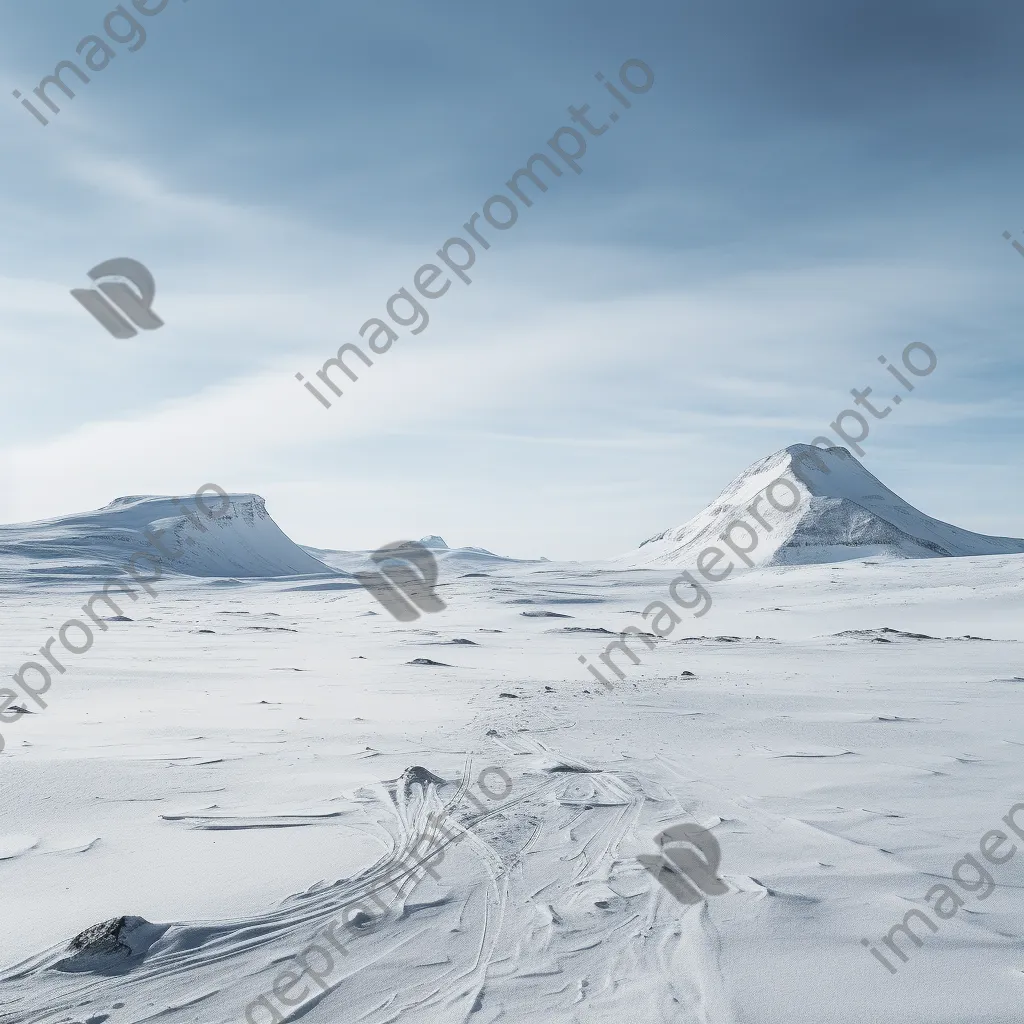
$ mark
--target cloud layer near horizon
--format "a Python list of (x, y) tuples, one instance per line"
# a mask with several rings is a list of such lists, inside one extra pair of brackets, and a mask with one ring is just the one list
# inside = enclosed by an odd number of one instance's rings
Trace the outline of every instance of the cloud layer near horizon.
[[(893, 394), (877, 355), (896, 361), (907, 342), (924, 340), (939, 354), (939, 369), (871, 433), (865, 465), (926, 513), (981, 532), (1024, 535), (1018, 467), (1022, 355), (1017, 337), (1024, 263), (999, 235), (1017, 228), (1019, 147), (1004, 126), (1022, 76), (1012, 51), (1023, 17), (998, 5), (906, 4), (733, 4), (724, 10), (643, 2), (626, 15), (611, 4), (517, 5), (515, 18), (468, 3), (349, 10), (311, 1), (298, 17), (269, 2), (188, 6), (171, 1), (136, 54), (122, 53), (43, 129), (11, 99), (5, 109), (10, 160), (0, 278), (0, 339), (6, 359), (0, 517), (11, 522), (97, 507), (124, 493), (189, 493), (205, 480), (264, 495), (277, 521), (300, 543), (355, 548), (428, 533), (517, 555), (596, 557), (617, 552), (695, 513), (749, 462), (822, 433), (858, 387)], [(430, 327), (397, 343), (328, 411), (293, 380), (296, 370), (308, 376), (396, 291), (568, 119), (567, 104), (592, 103), (598, 121), (613, 103), (592, 76), (637, 55), (653, 67), (657, 83), (581, 159), (582, 175), (564, 174), (477, 262), (470, 288), (459, 283), (430, 306)], [(155, 273), (161, 330), (122, 342), (108, 337), (67, 294), (97, 262), (122, 254), (142, 260)], [(15, 16), (4, 40), (7, 88), (29, 91), (114, 5), (42, 0)]]

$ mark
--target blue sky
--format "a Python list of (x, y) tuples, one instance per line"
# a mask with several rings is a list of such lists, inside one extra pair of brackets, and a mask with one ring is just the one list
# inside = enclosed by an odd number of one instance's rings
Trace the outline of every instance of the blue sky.
[[(142, 22), (148, 38), (135, 52), (111, 42), (116, 55), (44, 128), (10, 94), (30, 92), (88, 34), (101, 33), (111, 0), (36, 0), (6, 8), (2, 48), (4, 167), (0, 340), (4, 352), (0, 520), (21, 521), (98, 507), (123, 494), (190, 493), (205, 481), (264, 495), (276, 520), (299, 543), (360, 549), (428, 533), (514, 555), (583, 558), (616, 554), (696, 513), (751, 461), (824, 432), (857, 387), (896, 393), (877, 356), (897, 362), (905, 344), (922, 340), (936, 351), (939, 366), (867, 438), (865, 465), (926, 513), (978, 531), (1024, 537), (1021, 477), (1024, 261), (1001, 236), (1006, 228), (1024, 243), (1024, 161), (1016, 130), (1024, 12), (1004, 2), (732, 2), (541, 3), (176, 0)], [(471, 287), (458, 283), (429, 305), (430, 327), (400, 339), (327, 411), (292, 376), (311, 376), (414, 274), (569, 118), (566, 107), (590, 103), (595, 124), (617, 106), (593, 75), (614, 81), (627, 58), (646, 61), (656, 80), (563, 176), (476, 260)], [(162, 329), (122, 341), (108, 336), (69, 295), (95, 264), (121, 255), (141, 260), (155, 275)]]

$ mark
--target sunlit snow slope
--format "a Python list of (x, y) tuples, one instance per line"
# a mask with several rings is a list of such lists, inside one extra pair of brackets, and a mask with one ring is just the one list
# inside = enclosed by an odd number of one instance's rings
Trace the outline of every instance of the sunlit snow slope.
[[(142, 551), (160, 556), (162, 571), (202, 577), (265, 577), (333, 573), (332, 569), (300, 548), (281, 530), (267, 512), (263, 498), (254, 494), (232, 494), (229, 508), (221, 514), (224, 500), (213, 493), (204, 497), (215, 519), (197, 512), (193, 496), (178, 498), (155, 496), (122, 497), (94, 511), (32, 523), (0, 526), (0, 572), (6, 575), (24, 575), (38, 580), (53, 577), (107, 575), (119, 572), (135, 552)], [(148, 529), (159, 531), (155, 536), (173, 558), (161, 557), (145, 534)], [(140, 559), (140, 571), (149, 572), (149, 562)]]
[[(797, 443), (756, 463), (735, 479), (708, 508), (686, 523), (648, 539), (637, 551), (620, 559), (635, 565), (690, 565), (709, 544), (723, 547), (719, 539), (733, 521), (742, 519), (758, 532), (758, 543), (748, 556), (755, 565), (785, 565), (833, 562), (865, 557), (911, 558), (1024, 553), (1024, 540), (977, 534), (931, 518), (906, 502), (872, 475), (844, 448), (820, 449)], [(762, 497), (754, 509), (770, 527), (762, 527), (747, 509), (772, 481), (784, 474), (796, 492), (780, 484), (772, 489), (776, 504), (790, 511), (780, 511)], [(732, 531), (743, 548), (753, 544), (740, 528)]]

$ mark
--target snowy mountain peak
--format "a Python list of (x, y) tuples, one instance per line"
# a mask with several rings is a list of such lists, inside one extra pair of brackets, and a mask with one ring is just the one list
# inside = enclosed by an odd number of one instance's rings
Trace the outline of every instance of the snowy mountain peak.
[(1024, 553), (1024, 539), (980, 535), (926, 516), (879, 481), (844, 447), (821, 448), (797, 443), (760, 460), (738, 476), (709, 507), (688, 522), (649, 539), (628, 560), (637, 565), (690, 565), (706, 547), (724, 547), (721, 536), (735, 523), (746, 524), (753, 534), (744, 532), (742, 525), (733, 528), (742, 546), (751, 548), (746, 558), (755, 565), (777, 565), (833, 562), (866, 557), (909, 558)]
[(431, 550), (450, 550), (445, 541), (440, 536), (434, 535), (429, 535), (420, 539), (419, 543)]

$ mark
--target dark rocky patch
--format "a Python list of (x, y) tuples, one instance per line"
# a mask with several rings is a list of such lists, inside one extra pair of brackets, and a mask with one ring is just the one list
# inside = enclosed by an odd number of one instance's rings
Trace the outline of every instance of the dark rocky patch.
[(126, 915), (118, 918), (111, 919), (86, 929), (74, 937), (69, 944), (68, 951), (73, 952), (109, 953), (111, 952), (130, 951), (130, 947), (121, 942), (121, 936), (129, 919)]
[(446, 784), (445, 780), (419, 765), (414, 765), (405, 769), (401, 777), (394, 782), (403, 784), (406, 793), (410, 792), (410, 787), (414, 784), (419, 784), (425, 788), (429, 785), (442, 786)]
[(87, 928), (72, 939), (67, 948), (68, 956), (53, 965), (53, 969), (68, 972), (86, 972), (106, 975), (126, 973), (142, 960), (152, 945), (167, 929), (166, 925), (154, 925), (143, 918), (135, 916), (121, 916)]
[[(676, 642), (684, 643), (689, 642), (704, 642), (735, 643), (747, 640), (756, 639), (762, 642), (778, 643), (777, 638), (765, 637), (759, 637), (754, 638), (735, 636), (717, 636), (713, 637), (701, 636), (689, 636), (687, 637), (680, 637)], [(649, 636), (654, 636), (654, 634), (643, 634)]]
[(922, 634), (907, 632), (887, 627), (883, 627), (875, 629), (845, 630), (831, 635), (835, 637), (869, 639), (876, 642), (881, 637), (889, 637), (919, 640), (936, 640), (940, 638)]
[(574, 616), (567, 614), (548, 611), (523, 611), (520, 615), (527, 617), (531, 617), (568, 618), (573, 618)]
[(407, 664), (414, 665), (444, 667), (453, 667), (445, 663), (438, 662), (428, 658), (418, 658), (410, 660)]

